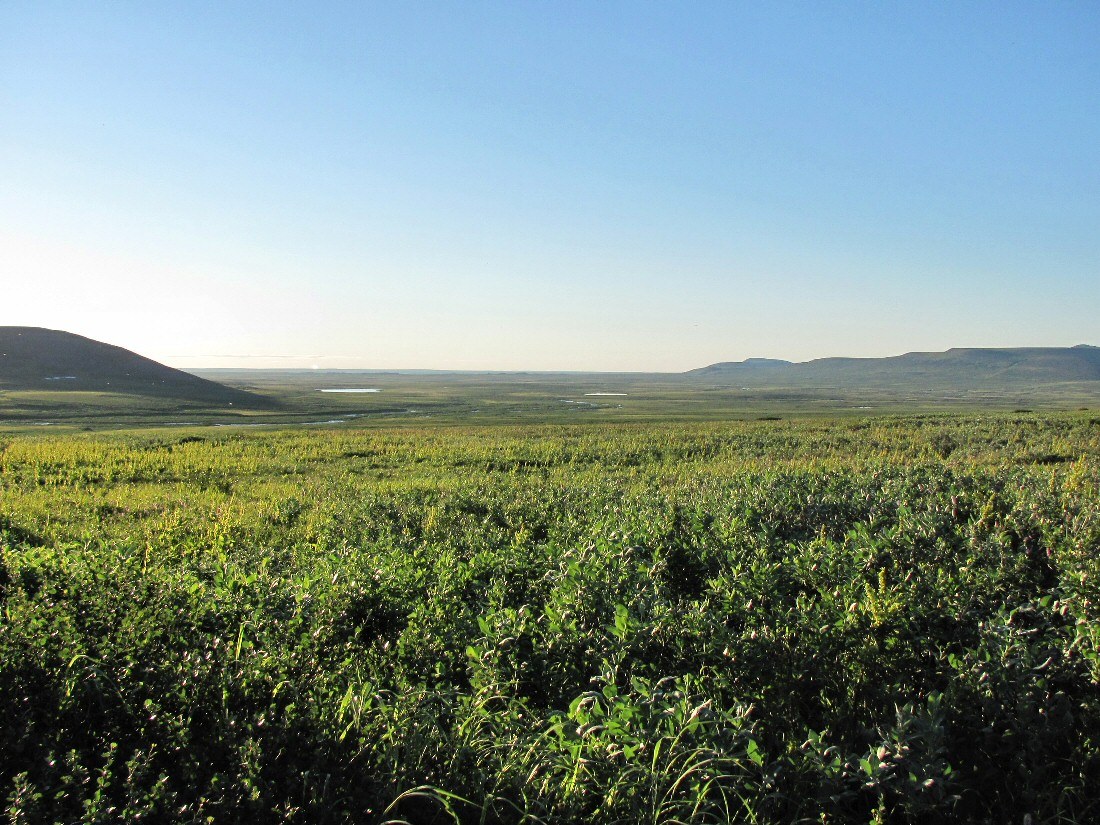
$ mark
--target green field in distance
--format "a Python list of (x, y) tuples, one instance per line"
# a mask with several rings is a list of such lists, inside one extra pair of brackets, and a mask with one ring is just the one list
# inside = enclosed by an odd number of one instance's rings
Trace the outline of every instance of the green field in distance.
[[(608, 424), (633, 422), (751, 420), (768, 417), (849, 417), (940, 412), (1100, 409), (1099, 382), (1067, 382), (1018, 387), (956, 388), (889, 387), (876, 389), (843, 387), (796, 388), (731, 386), (707, 379), (665, 374), (564, 373), (435, 373), (344, 371), (211, 370), (200, 375), (253, 393), (270, 403), (262, 410), (131, 394), (50, 390), (0, 390), (0, 429), (202, 425), (304, 425), (316, 427), (535, 423)], [(354, 389), (378, 392), (331, 392)]]

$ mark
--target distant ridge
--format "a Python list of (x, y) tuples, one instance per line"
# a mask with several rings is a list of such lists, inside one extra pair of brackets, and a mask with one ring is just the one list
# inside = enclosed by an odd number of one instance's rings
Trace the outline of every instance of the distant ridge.
[(942, 352), (916, 352), (881, 358), (824, 358), (798, 363), (761, 359), (719, 363), (683, 373), (685, 377), (747, 386), (864, 388), (933, 387), (958, 388), (1016, 387), (1073, 382), (1100, 381), (1100, 347), (1081, 344), (1063, 348), (955, 348)]
[(219, 406), (270, 407), (268, 399), (174, 369), (125, 349), (68, 332), (35, 327), (0, 326), (0, 390), (95, 391), (161, 397)]

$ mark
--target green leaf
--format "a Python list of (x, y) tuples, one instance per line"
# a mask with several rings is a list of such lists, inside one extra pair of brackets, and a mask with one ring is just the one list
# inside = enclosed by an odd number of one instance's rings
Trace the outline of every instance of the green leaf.
[(746, 750), (749, 759), (757, 765), (762, 766), (764, 762), (764, 755), (759, 747), (758, 743), (753, 739), (749, 739)]

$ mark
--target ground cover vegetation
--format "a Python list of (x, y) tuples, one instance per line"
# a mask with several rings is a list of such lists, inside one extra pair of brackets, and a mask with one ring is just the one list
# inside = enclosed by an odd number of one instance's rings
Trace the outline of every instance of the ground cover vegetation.
[[(771, 418), (829, 418), (946, 413), (983, 415), (995, 411), (1061, 412), (1100, 409), (1100, 381), (992, 385), (986, 384), (932, 386), (918, 380), (904, 385), (847, 387), (842, 385), (750, 386), (721, 375), (566, 373), (387, 373), (356, 371), (217, 370), (202, 375), (245, 393), (259, 403), (212, 404), (208, 401), (130, 392), (80, 391), (57, 382), (37, 382), (44, 386), (13, 388), (0, 381), (0, 431), (26, 430), (121, 429), (150, 426), (212, 426), (227, 427), (328, 426), (413, 427), (426, 425), (607, 424), (748, 420)], [(348, 393), (348, 388), (366, 388), (372, 392)]]
[(261, 430), (165, 429), (102, 433), (0, 435), (0, 804), (12, 823), (64, 822), (680, 822), (1090, 822), (1100, 815), (1100, 419), (1082, 413), (618, 425)]

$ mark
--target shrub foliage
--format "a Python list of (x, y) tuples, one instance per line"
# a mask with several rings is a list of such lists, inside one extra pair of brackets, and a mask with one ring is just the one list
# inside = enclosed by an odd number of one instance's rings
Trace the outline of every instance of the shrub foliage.
[(253, 432), (213, 430), (10, 437), (0, 445), (0, 799), (9, 822), (607, 823), (744, 822), (1089, 822), (1100, 816), (1100, 424), (1081, 415), (648, 426)]

